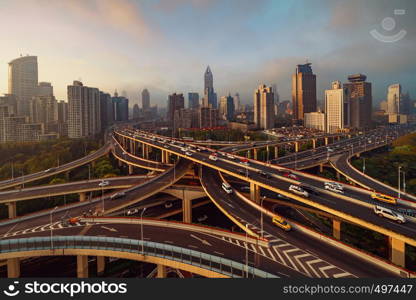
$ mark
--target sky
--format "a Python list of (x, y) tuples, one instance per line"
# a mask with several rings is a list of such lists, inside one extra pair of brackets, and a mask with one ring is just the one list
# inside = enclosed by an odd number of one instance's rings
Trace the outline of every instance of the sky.
[[(214, 74), (214, 88), (219, 96), (240, 92), (242, 103), (252, 103), (253, 91), (261, 84), (277, 84), (280, 100), (289, 100), (291, 96), (291, 77), (297, 65), (311, 61), (313, 70), (317, 77), (317, 98), (323, 99), (325, 89), (329, 89), (331, 81), (338, 80), (345, 83), (349, 74), (362, 73), (367, 75), (367, 80), (373, 84), (373, 103), (386, 98), (388, 84), (400, 83), (404, 91), (409, 91), (412, 98), (416, 98), (416, 0), (256, 0), (65, 0), (59, 1), (37, 0), (0, 0), (0, 94), (7, 93), (7, 62), (22, 55), (34, 55), (38, 57), (39, 81), (52, 82), (57, 100), (67, 100), (65, 88), (75, 80), (82, 80), (85, 85), (98, 88), (104, 92), (126, 91), (132, 103), (139, 103), (139, 93), (144, 87), (150, 91), (152, 105), (166, 106), (168, 93), (203, 92), (203, 74), (208, 64)], [(393, 36), (404, 30), (405, 36), (396, 42), (387, 43), (376, 39), (369, 33), (372, 29), (384, 36)], [(394, 9), (405, 9), (404, 15), (394, 15)], [(390, 18), (390, 28), (383, 26), (385, 18)]]

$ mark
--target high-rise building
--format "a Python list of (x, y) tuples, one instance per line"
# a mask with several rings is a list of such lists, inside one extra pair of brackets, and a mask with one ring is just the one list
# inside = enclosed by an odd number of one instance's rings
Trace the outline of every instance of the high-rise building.
[(295, 72), (292, 77), (292, 96), (293, 118), (296, 122), (302, 120), (304, 113), (312, 112), (316, 111), (317, 107), (316, 86), (316, 76), (313, 72), (311, 67), (311, 63), (307, 63), (302, 65), (297, 65)]
[[(175, 111), (185, 108), (184, 103), (184, 97), (182, 93), (179, 94), (175, 93), (168, 96), (168, 103), (167, 116), (167, 120), (173, 124), (175, 120)], [(172, 127), (176, 127), (178, 126), (174, 126)]]
[(217, 127), (218, 125), (218, 109), (213, 108), (209, 107), (201, 107), (199, 111), (199, 127), (202, 128), (210, 128)]
[(138, 120), (140, 117), (140, 109), (138, 104), (136, 104), (138, 103), (134, 104), (133, 109), (133, 114), (132, 116), (133, 120)]
[(359, 129), (370, 128), (372, 124), (372, 87), (370, 82), (366, 82), (366, 76), (362, 74), (355, 74), (348, 77), (349, 82), (344, 84), (344, 88), (348, 89), (348, 93), (350, 100), (350, 127), (352, 128)]
[(114, 123), (115, 119), (114, 114), (114, 106), (111, 95), (109, 93), (105, 93), (100, 91), (99, 95), (100, 101), (100, 108), (101, 128), (104, 129), (110, 125)]
[(58, 107), (58, 122), (63, 123), (67, 123), (68, 119), (68, 103), (64, 101), (59, 101), (57, 105)]
[(141, 94), (142, 102), (142, 107), (143, 111), (147, 111), (150, 107), (150, 94), (148, 90), (144, 88)]
[(400, 113), (403, 114), (407, 115), (412, 114), (411, 103), (411, 101), (409, 92), (408, 92), (401, 95), (400, 108)]
[(381, 101), (379, 104), (379, 106), (380, 110), (385, 112), (386, 114), (388, 111), (388, 102), (386, 101)]
[(254, 106), (254, 122), (258, 128), (269, 129), (274, 127), (274, 98), (273, 89), (264, 85), (260, 85), (256, 91), (255, 89), (253, 102)]
[(42, 96), (53, 96), (53, 86), (48, 82), (39, 82), (37, 89), (37, 94), (35, 95)]
[(233, 98), (234, 100), (234, 108), (236, 112), (240, 112), (241, 110), (241, 106), (240, 97), (239, 93), (236, 93)]
[(41, 123), (45, 124), (53, 122), (58, 120), (58, 105), (57, 101), (53, 95), (44, 95), (40, 96), (36, 96), (31, 99), (29, 108), (30, 112), (30, 123)]
[(220, 102), (219, 111), (220, 116), (224, 119), (230, 121), (234, 119), (235, 111), (234, 105), (234, 101), (233, 97), (229, 94), (228, 96), (224, 96), (220, 98)]
[(213, 83), (213, 75), (209, 66), (208, 66), (205, 72), (204, 77), (204, 91), (203, 106), (206, 107), (217, 108), (217, 95), (214, 90)]
[(400, 109), (402, 105), (401, 100), (402, 93), (400, 84), (393, 84), (388, 87), (387, 102), (387, 114), (391, 115), (392, 114), (400, 114), (402, 113)]
[(118, 95), (117, 91), (112, 98), (112, 99), (114, 114), (114, 120), (118, 122), (124, 122), (129, 120), (129, 99), (123, 96), (118, 96)]
[(305, 113), (304, 116), (304, 127), (309, 128), (316, 129), (322, 131), (326, 130), (325, 129), (325, 114), (321, 112), (311, 112), (309, 113)]
[(343, 130), (349, 126), (349, 103), (348, 90), (342, 87), (340, 81), (334, 81), (330, 90), (325, 90), (325, 102), (326, 132), (331, 133), (335, 133)]
[(15, 95), (17, 102), (17, 111), (18, 115), (25, 116), (29, 116), (30, 112), (30, 102), (33, 97), (37, 95), (38, 81), (38, 71), (37, 56), (23, 56), (9, 62), (8, 75), (8, 88), (9, 94)]
[(199, 107), (199, 94), (195, 92), (192, 92), (188, 93), (188, 108), (191, 109), (198, 109)]
[(99, 90), (95, 88), (84, 86), (82, 82), (78, 81), (74, 81), (73, 84), (67, 87), (68, 97), (68, 136), (71, 138), (81, 138), (91, 136), (97, 134), (101, 131), (101, 118)]

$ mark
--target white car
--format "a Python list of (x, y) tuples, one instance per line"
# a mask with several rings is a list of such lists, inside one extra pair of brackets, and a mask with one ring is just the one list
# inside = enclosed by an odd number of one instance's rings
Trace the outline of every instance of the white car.
[(223, 182), (222, 185), (223, 190), (228, 194), (231, 194), (233, 191), (231, 187), (228, 183)]
[(169, 201), (165, 203), (164, 205), (165, 209), (166, 207), (167, 209), (172, 207), (173, 205), (173, 203)]
[(296, 185), (290, 185), (289, 190), (290, 191), (294, 193), (305, 197), (309, 197), (309, 193), (300, 187)]
[(99, 187), (104, 187), (109, 185), (109, 181), (104, 180), (99, 183)]
[(336, 193), (340, 193), (343, 194), (343, 188), (341, 184), (333, 182), (325, 182), (324, 187), (326, 190), (331, 191)]
[(229, 154), (227, 154), (227, 158), (234, 160), (235, 158), (233, 155)]
[(393, 211), (390, 209), (380, 206), (376, 205), (373, 210), (375, 211), (373, 212), (381, 217), (384, 217), (390, 219), (399, 223), (405, 223), (406, 221), (405, 217), (403, 215)]
[(184, 153), (188, 156), (192, 156), (192, 152), (188, 151)]
[(217, 161), (218, 160), (217, 156), (213, 155), (210, 155), (209, 158), (210, 160)]

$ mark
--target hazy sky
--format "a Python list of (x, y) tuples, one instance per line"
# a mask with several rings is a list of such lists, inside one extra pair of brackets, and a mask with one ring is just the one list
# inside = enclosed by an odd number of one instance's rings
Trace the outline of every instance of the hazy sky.
[[(277, 84), (281, 99), (290, 99), (291, 76), (297, 64), (310, 60), (318, 81), (318, 99), (322, 99), (324, 89), (329, 88), (331, 80), (346, 81), (349, 73), (364, 73), (373, 85), (374, 101), (385, 98), (387, 86), (397, 82), (401, 83), (405, 91), (409, 90), (412, 97), (416, 98), (416, 1), (360, 0), (345, 1), (291, 0), (160, 0), (71, 0), (65, 1), (29, 0), (0, 0), (0, 93), (7, 93), (7, 63), (21, 54), (38, 55), (39, 71), (39, 80), (53, 82), (56, 98), (66, 100), (66, 86), (74, 80), (82, 79), (85, 84), (109, 92), (126, 90), (133, 103), (137, 102), (139, 90), (146, 87), (150, 90), (152, 102), (165, 106), (168, 93), (196, 91), (201, 93), (203, 89), (203, 73), (209, 64), (214, 74), (214, 86), (219, 96), (239, 91), (243, 102), (251, 102), (253, 90), (261, 83)], [(372, 37), (369, 32), (375, 28), (383, 35), (393, 35), (403, 29), (407, 31), (405, 38), (393, 43), (383, 43)], [(388, 32), (380, 25), (385, 17), (394, 17), (397, 26)], [(394, 9), (406, 9), (405, 15), (394, 15)]]

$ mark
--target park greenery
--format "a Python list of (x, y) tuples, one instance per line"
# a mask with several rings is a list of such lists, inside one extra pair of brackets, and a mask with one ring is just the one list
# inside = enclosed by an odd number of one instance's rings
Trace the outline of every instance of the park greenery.
[[(406, 192), (413, 194), (416, 194), (416, 133), (414, 133), (398, 138), (389, 149), (384, 148), (364, 154), (359, 158), (352, 161), (353, 166), (362, 172), (364, 161), (365, 158), (365, 173), (370, 176), (375, 178), (382, 182), (394, 187), (398, 187), (398, 169), (401, 165), (401, 171), (405, 173), (406, 188)], [(403, 173), (401, 179), (401, 188), (403, 191)]]

